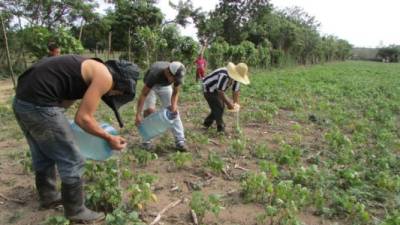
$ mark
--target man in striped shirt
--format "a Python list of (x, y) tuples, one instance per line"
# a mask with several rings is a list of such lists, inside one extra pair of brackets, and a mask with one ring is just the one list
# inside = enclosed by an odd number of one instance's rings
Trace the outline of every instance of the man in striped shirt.
[[(244, 63), (240, 63), (236, 65), (230, 62), (226, 67), (220, 68), (212, 72), (203, 79), (203, 90), (205, 99), (206, 99), (211, 110), (210, 114), (206, 117), (203, 123), (204, 127), (209, 128), (216, 120), (217, 128), (217, 132), (225, 132), (225, 126), (223, 120), (224, 107), (226, 103), (229, 110), (238, 111), (240, 107), (239, 102), (239, 95), (240, 83), (247, 85), (250, 83), (248, 76), (248, 66)], [(233, 99), (231, 100), (225, 95), (225, 91), (232, 87)]]

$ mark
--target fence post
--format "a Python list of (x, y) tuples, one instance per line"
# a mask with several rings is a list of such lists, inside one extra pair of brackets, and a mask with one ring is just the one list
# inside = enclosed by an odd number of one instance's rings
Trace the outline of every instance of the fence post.
[(111, 59), (110, 58), (111, 52), (111, 45), (112, 35), (112, 31), (109, 32), (108, 41), (108, 51), (107, 60)]
[(13, 70), (12, 67), (8, 45), (7, 34), (6, 36), (6, 31), (3, 19), (1, 14), (0, 13), (0, 18), (2, 26), (3, 33), (5, 45), (6, 50), (7, 60), (9, 68), (11, 75), (12, 80), (14, 88), (15, 90), (16, 88), (16, 83)]

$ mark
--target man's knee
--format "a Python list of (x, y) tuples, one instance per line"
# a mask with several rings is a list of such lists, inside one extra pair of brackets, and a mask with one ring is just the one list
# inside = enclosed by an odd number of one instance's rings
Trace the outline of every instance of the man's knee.
[(81, 177), (82, 176), (84, 171), (84, 167), (85, 163), (83, 158), (79, 158), (74, 162), (70, 164), (57, 164), (58, 172), (59, 170), (60, 177), (63, 183), (71, 184), (80, 181)]

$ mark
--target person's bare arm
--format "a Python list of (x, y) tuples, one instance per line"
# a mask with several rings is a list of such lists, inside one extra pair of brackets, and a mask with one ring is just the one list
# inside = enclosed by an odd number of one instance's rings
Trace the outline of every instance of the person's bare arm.
[(173, 86), (173, 92), (171, 98), (171, 111), (173, 112), (177, 112), (178, 105), (177, 107), (179, 94), (180, 85), (177, 86)]
[(87, 73), (90, 80), (89, 86), (83, 97), (77, 112), (75, 116), (75, 122), (84, 130), (89, 133), (104, 139), (111, 145), (112, 149), (120, 150), (120, 149), (124, 148), (126, 144), (124, 139), (119, 136), (114, 136), (109, 134), (99, 126), (94, 116), (94, 114), (98, 106), (102, 96), (108, 92), (112, 87), (112, 77), (107, 68), (102, 64), (95, 62), (84, 62), (87, 69), (84, 73)]
[(141, 94), (138, 100), (137, 104), (136, 113), (135, 124), (138, 126), (141, 122), (143, 119), (142, 115), (140, 114), (142, 113), (145, 100), (151, 90), (151, 88), (150, 88), (145, 84), (141, 92)]
[(227, 97), (223, 91), (219, 91), (218, 89), (218, 94), (219, 96), (227, 106), (229, 110), (230, 109), (234, 109), (234, 103)]
[(239, 98), (240, 92), (238, 91), (233, 91), (232, 95), (233, 99), (233, 102), (237, 104), (239, 104)]

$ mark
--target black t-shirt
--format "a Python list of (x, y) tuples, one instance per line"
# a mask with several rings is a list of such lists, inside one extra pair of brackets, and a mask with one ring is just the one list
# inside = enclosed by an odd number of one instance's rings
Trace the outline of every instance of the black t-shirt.
[(165, 76), (164, 73), (164, 69), (168, 68), (168, 67), (170, 63), (165, 61), (160, 61), (152, 64), (150, 68), (146, 73), (144, 77), (144, 83), (150, 88), (151, 88), (155, 85), (166, 86), (171, 85), (171, 84)]
[(27, 70), (19, 77), (16, 93), (16, 97), (21, 100), (36, 104), (42, 106), (57, 106), (64, 100), (72, 100), (81, 99), (85, 93), (88, 87), (83, 78), (81, 72), (81, 64), (86, 58), (76, 55), (65, 55), (61, 56), (44, 58), (42, 59)]

